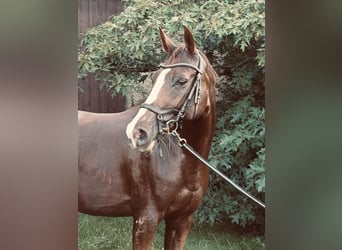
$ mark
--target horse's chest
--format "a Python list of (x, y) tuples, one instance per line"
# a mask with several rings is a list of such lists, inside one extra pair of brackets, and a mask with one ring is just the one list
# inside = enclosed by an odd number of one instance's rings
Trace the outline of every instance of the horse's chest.
[(201, 184), (201, 176), (199, 172), (185, 171), (183, 170), (191, 168), (188, 166), (183, 168), (182, 164), (185, 164), (186, 160), (183, 155), (179, 152), (178, 157), (166, 157), (160, 158), (159, 155), (153, 157), (140, 155), (139, 160), (133, 161), (130, 169), (131, 173), (130, 174), (132, 182), (132, 195), (134, 200), (146, 204), (150, 201), (157, 205), (159, 210), (164, 210), (166, 214), (181, 211), (179, 212), (194, 211), (199, 206), (204, 192)]

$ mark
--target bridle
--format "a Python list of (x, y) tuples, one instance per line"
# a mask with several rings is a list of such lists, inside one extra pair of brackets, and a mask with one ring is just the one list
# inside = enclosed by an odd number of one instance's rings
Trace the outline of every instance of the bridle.
[[(195, 95), (194, 100), (195, 108), (193, 117), (195, 117), (198, 110), (198, 103), (200, 98), (201, 82), (202, 70), (200, 69), (201, 65), (201, 57), (199, 54), (199, 58), (197, 66), (190, 64), (186, 63), (164, 64), (160, 64), (160, 68), (167, 68), (186, 67), (194, 69), (197, 72), (192, 82), (192, 86), (189, 92), (187, 97), (182, 105), (180, 109), (172, 108), (165, 109), (161, 109), (157, 107), (147, 103), (143, 103), (139, 108), (144, 108), (156, 114), (157, 116), (159, 131), (160, 135), (165, 133), (169, 134), (173, 131), (177, 130), (182, 119), (185, 115), (188, 105), (193, 96)], [(164, 115), (175, 114), (177, 115), (174, 119), (164, 120)], [(166, 128), (162, 125), (166, 123)]]

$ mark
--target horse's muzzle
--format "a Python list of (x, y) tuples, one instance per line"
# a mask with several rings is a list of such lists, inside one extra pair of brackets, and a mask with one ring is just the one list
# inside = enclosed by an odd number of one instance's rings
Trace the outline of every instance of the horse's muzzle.
[(130, 145), (132, 149), (142, 151), (140, 152), (152, 151), (154, 145), (154, 141), (158, 133), (158, 131), (156, 119), (156, 115), (150, 112), (146, 112), (146, 110), (140, 110), (133, 120), (127, 125), (126, 132), (127, 137)]
[(134, 140), (137, 147), (145, 146), (149, 142), (148, 138), (148, 133), (142, 128), (136, 128), (133, 133), (133, 140)]
[(132, 149), (136, 149), (142, 152), (144, 152), (148, 151), (148, 152), (152, 151), (154, 145), (154, 141), (143, 128), (137, 128), (133, 133), (133, 137), (128, 139), (131, 147)]

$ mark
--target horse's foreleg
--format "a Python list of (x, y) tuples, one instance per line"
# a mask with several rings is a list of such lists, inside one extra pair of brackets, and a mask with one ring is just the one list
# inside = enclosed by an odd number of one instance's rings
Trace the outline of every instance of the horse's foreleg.
[(154, 214), (143, 214), (138, 216), (134, 216), (133, 219), (133, 250), (148, 250), (152, 249), (152, 246), (155, 232), (157, 227), (159, 223), (159, 217), (157, 213), (152, 213)]
[(190, 216), (186, 216), (174, 218), (170, 218), (165, 220), (166, 227), (165, 230), (165, 235), (164, 246), (165, 250), (183, 250), (185, 243), (187, 237), (190, 229), (193, 217), (193, 215), (188, 215)]

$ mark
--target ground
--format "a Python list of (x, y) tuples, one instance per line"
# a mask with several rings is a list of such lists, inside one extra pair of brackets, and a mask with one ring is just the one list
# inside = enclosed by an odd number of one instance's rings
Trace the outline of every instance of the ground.
[[(131, 224), (132, 220), (130, 217), (124, 218), (117, 218), (97, 217), (79, 214), (78, 233), (78, 250), (107, 250), (111, 249), (126, 250), (130, 250), (132, 246), (131, 243)], [(260, 250), (265, 249), (264, 240), (260, 237), (254, 235), (234, 232), (231, 228), (227, 228), (221, 225), (221, 226), (212, 227), (201, 225), (193, 225), (187, 240), (186, 243), (185, 250), (227, 250)], [(155, 236), (153, 250), (159, 250), (163, 249), (163, 234), (164, 224), (161, 223)]]

